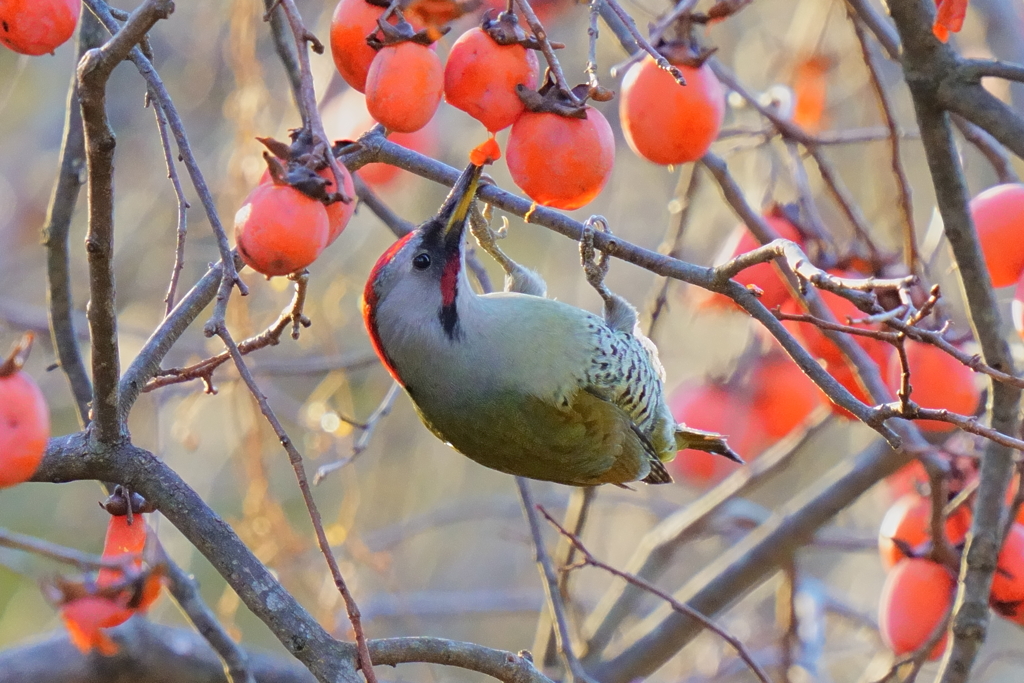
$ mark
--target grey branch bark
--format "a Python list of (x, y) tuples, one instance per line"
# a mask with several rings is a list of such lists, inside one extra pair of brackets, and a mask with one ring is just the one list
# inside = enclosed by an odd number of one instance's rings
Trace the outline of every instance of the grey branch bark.
[[(154, 624), (143, 618), (137, 617), (112, 630), (112, 636), (120, 651), (112, 657), (83, 654), (72, 644), (63, 630), (26, 644), (0, 652), (0, 683), (169, 683), (227, 683), (221, 660), (200, 635), (190, 630)], [(261, 652), (247, 651), (247, 655), (257, 683), (314, 683), (315, 679), (306, 668), (294, 660)]]

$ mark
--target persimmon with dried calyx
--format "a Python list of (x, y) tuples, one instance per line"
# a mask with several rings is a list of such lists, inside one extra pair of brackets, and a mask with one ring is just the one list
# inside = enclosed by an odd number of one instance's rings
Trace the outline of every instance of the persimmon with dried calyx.
[[(973, 415), (978, 406), (981, 393), (975, 382), (975, 372), (936, 346), (920, 342), (907, 341), (905, 347), (910, 374), (911, 400), (926, 409), (944, 409), (957, 414)], [(887, 377), (889, 386), (895, 394), (899, 389), (902, 377), (902, 368), (898, 354), (894, 354), (889, 363)], [(957, 428), (953, 423), (935, 420), (916, 420), (915, 423), (921, 430), (936, 433), (948, 432)]]
[(533, 89), (538, 81), (539, 65), (535, 52), (526, 48), (518, 42), (499, 42), (499, 40), (514, 41), (522, 34), (521, 41), (526, 39), (513, 14), (503, 13), (496, 19), (485, 19), (482, 26), (470, 29), (453, 44), (444, 68), (444, 95), (449, 103), (481, 122), (490, 132), (497, 132), (512, 125), (526, 109), (516, 90), (517, 84)]
[(29, 331), (15, 347), (8, 358), (0, 365), (0, 489), (28, 481), (38, 468), (43, 458), (50, 433), (50, 418), (48, 406), (42, 393), (33, 379), (21, 369), (27, 357), (34, 335)]
[[(883, 641), (895, 655), (901, 655), (917, 651), (926, 644), (936, 629), (940, 626), (952, 607), (956, 586), (956, 579), (946, 567), (925, 559), (910, 558), (900, 561), (887, 576), (880, 598), (879, 613), (879, 630)], [(937, 659), (945, 649), (948, 637), (945, 633), (927, 656), (932, 660)]]
[[(307, 128), (290, 131), (291, 145), (268, 137), (256, 137), (268, 150), (263, 154), (268, 167), (259, 181), (261, 185), (272, 183), (293, 188), (324, 205), (328, 220), (328, 246), (338, 237), (347, 225), (355, 211), (355, 190), (351, 175), (343, 164), (337, 163), (341, 184), (339, 191), (335, 171)], [(322, 153), (319, 159), (314, 155), (318, 152)]]
[(122, 561), (130, 574), (123, 570), (109, 567), (100, 568), (96, 581), (98, 587), (107, 588), (127, 583), (131, 596), (124, 611), (110, 617), (105, 626), (115, 626), (125, 621), (137, 612), (144, 612), (158, 596), (162, 585), (162, 577), (159, 572), (151, 572), (142, 577), (144, 559), (143, 555), (148, 541), (148, 527), (145, 514), (153, 511), (154, 507), (138, 494), (119, 485), (101, 505), (110, 514), (101, 557), (105, 560)]
[(994, 287), (1004, 287), (1016, 283), (1024, 272), (1024, 241), (1020, 238), (1024, 230), (1024, 184), (1012, 183), (994, 186), (982, 192), (970, 201), (970, 210), (992, 282)]
[(329, 234), (329, 221), (324, 204), (292, 187), (270, 183), (257, 186), (245, 200), (235, 216), (234, 233), (239, 253), (245, 263), (258, 272), (267, 276), (287, 275), (305, 268), (314, 262), (327, 245)]
[[(334, 242), (348, 224), (354, 214), (356, 206), (355, 201), (345, 202), (339, 199), (325, 205), (328, 222), (328, 246)], [(343, 164), (338, 163), (341, 173), (344, 194), (351, 199), (355, 196), (354, 182), (351, 175)], [(335, 181), (335, 176), (331, 167), (327, 166), (315, 173), (326, 181), (325, 190), (329, 193), (333, 192)], [(260, 179), (259, 184), (263, 185), (273, 182), (273, 177), (268, 169)]]
[(685, 86), (680, 85), (672, 74), (661, 68), (650, 55), (631, 67), (623, 78), (619, 109), (624, 136), (631, 149), (640, 156), (655, 163), (664, 165), (685, 163), (697, 160), (707, 152), (719, 133), (725, 115), (725, 96), (721, 84), (708, 66), (695, 59), (690, 66), (682, 59), (675, 59), (672, 54), (673, 49), (666, 49), (668, 61), (679, 69), (686, 82)]
[(81, 0), (0, 0), (0, 43), (12, 50), (21, 54), (36, 56), (51, 53), (73, 36), (81, 11)]

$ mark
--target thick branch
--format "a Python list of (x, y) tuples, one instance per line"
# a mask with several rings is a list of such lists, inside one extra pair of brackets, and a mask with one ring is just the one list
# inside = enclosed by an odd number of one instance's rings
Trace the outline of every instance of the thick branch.
[[(943, 226), (955, 258), (974, 334), (980, 345), (984, 362), (997, 370), (1011, 374), (1015, 372), (1007, 344), (1000, 334), (1001, 321), (990, 278), (967, 205), (968, 193), (953, 141), (949, 115), (943, 107), (953, 108), (950, 89), (943, 86), (958, 66), (950, 48), (936, 41), (930, 30), (934, 6), (924, 0), (911, 2), (893, 3), (890, 8), (905, 47), (904, 70), (912, 95)], [(973, 662), (985, 638), (988, 621), (988, 598), (1002, 536), (1003, 497), (1013, 471), (1014, 451), (1006, 445), (988, 441), (982, 462), (979, 488), (952, 621), (953, 640), (943, 662), (941, 677), (942, 683), (963, 683), (968, 679)], [(964, 85), (953, 98), (972, 99), (971, 110), (1002, 111), (1000, 115), (987, 120), (959, 111), (1019, 154), (1024, 148), (1024, 122), (1000, 103), (996, 108), (980, 85)], [(1005, 434), (1015, 434), (1021, 391), (1016, 387), (991, 381), (989, 395), (992, 429)], [(1017, 129), (1015, 146), (1006, 140), (1008, 130)]]
[[(82, 172), (86, 164), (83, 129), (78, 91), (78, 79), (76, 73), (72, 78), (68, 99), (58, 177), (50, 200), (46, 222), (42, 234), (47, 253), (47, 282), (48, 314), (51, 337), (58, 360), (71, 388), (81, 426), (88, 424), (92, 387), (81, 353), (72, 316), (73, 300), (70, 273), (69, 242), (70, 225), (83, 179)], [(78, 59), (87, 51), (101, 45), (106, 35), (102, 27), (90, 12), (83, 10), (78, 38)]]
[(33, 478), (37, 481), (62, 482), (84, 479), (116, 480), (137, 491), (156, 506), (211, 563), (254, 614), (266, 624), (283, 645), (323, 683), (358, 683), (360, 679), (355, 670), (355, 647), (332, 638), (302, 606), (286, 591), (225, 522), (211, 510), (202, 498), (152, 453), (124, 442), (105, 447), (91, 445), (84, 432), (50, 440), (45, 459)]
[[(226, 683), (222, 662), (201, 636), (189, 630), (155, 624), (137, 617), (110, 631), (120, 650), (111, 658), (85, 655), (71, 644), (65, 631), (61, 630), (34, 642), (0, 652), (0, 683), (140, 683)], [(260, 652), (246, 652), (258, 683), (313, 683), (314, 677), (301, 664), (283, 657)]]
[(103, 47), (89, 50), (79, 63), (78, 73), (88, 173), (89, 226), (86, 241), (90, 279), (90, 302), (87, 310), (92, 344), (92, 369), (95, 386), (92, 408), (95, 437), (102, 442), (109, 443), (121, 438), (121, 429), (118, 417), (118, 394), (119, 366), (113, 264), (114, 214), (113, 167), (115, 137), (107, 119), (105, 98), (107, 82), (112, 71), (145, 36), (149, 29), (160, 19), (168, 17), (173, 9), (171, 0), (149, 0), (132, 13), (123, 27)]
[(537, 670), (528, 656), (489, 648), (477, 644), (426, 637), (407, 637), (371, 640), (367, 643), (373, 660), (378, 665), (396, 666), (404, 663), (423, 662), (463, 668), (479, 672), (508, 683), (553, 683)]
[[(193, 153), (180, 116), (160, 76), (140, 48), (134, 47), (127, 55), (147, 83), (150, 95), (159, 103), (167, 117), (169, 127), (178, 147), (180, 158), (184, 164), (209, 220), (217, 243), (223, 266), (222, 275), (226, 283), (219, 294), (226, 300), (232, 285), (237, 286), (243, 295), (249, 291), (238, 276), (232, 250), (211, 192), (204, 178)], [(101, 0), (84, 0), (85, 3), (111, 33), (119, 31), (118, 22), (112, 15), (108, 6)]]

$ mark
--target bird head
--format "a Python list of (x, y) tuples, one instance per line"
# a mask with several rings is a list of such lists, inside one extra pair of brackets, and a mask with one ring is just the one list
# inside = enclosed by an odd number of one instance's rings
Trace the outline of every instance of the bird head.
[(400, 381), (382, 335), (382, 323), (388, 323), (391, 328), (402, 323), (408, 328), (425, 326), (435, 328), (452, 341), (460, 335), (457, 302), (460, 288), (466, 288), (467, 281), (464, 272), (463, 238), (483, 167), (470, 164), (461, 174), (435, 216), (395, 243), (380, 257), (370, 274), (363, 293), (362, 309), (365, 323), (375, 350), (396, 380)]

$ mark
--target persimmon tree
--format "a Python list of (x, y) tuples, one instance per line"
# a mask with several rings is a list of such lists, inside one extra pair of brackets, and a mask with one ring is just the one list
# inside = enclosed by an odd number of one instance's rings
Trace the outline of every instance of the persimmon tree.
[[(617, 683), (643, 678), (795, 680), (827, 673), (837, 680), (908, 681), (925, 670), (944, 683), (978, 679), (1001, 661), (991, 634), (1024, 624), (1024, 526), (1020, 420), (1021, 377), (1013, 358), (1024, 330), (1024, 203), (1017, 173), (1024, 150), (1020, 6), (998, 0), (782, 2), (684, 0), (658, 9), (597, 0), (573, 6), (517, 0), (491, 7), (451, 0), (232, 3), (224, 12), (146, 0), (130, 11), (84, 0), (74, 42), (58, 171), (38, 246), (15, 243), (3, 266), (0, 316), (15, 347), (0, 367), (0, 559), (17, 573), (0, 574), (0, 592), (47, 597), (53, 617), (0, 602), (0, 681), (108, 681), (112, 679), (375, 682), (382, 667), (428, 662), (513, 682), (571, 679)], [(589, 234), (602, 259), (614, 259), (611, 283), (634, 299), (669, 371), (670, 405), (680, 422), (726, 434), (746, 466), (685, 450), (669, 465), (680, 486), (569, 490), (480, 471), (421, 430), (371, 350), (355, 310), (369, 266), (392, 241), (432, 214), (472, 148), (472, 159), (493, 162), (476, 228), (502, 217), (510, 253), (550, 279), (552, 295), (568, 299), (579, 278), (574, 242)], [(27, 56), (2, 55), (0, 109), (17, 107), (14, 126), (0, 124), (0, 198), (52, 159), (20, 140), (30, 113), (55, 100), (45, 56), (69, 37), (69, 2), (0, 0), (0, 43)], [(491, 290), (494, 264), (475, 252), (467, 260), (481, 291)], [(60, 618), (66, 627), (34, 643), (13, 642), (20, 623), (39, 633)], [(7, 233), (38, 227), (39, 212), (13, 210)], [(421, 532), (431, 534), (425, 549), (395, 550)], [(254, 649), (269, 633), (288, 657)], [(191, 624), (170, 617), (172, 600)]]

